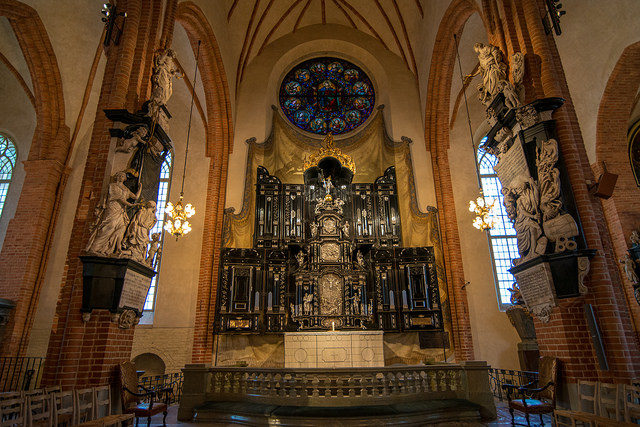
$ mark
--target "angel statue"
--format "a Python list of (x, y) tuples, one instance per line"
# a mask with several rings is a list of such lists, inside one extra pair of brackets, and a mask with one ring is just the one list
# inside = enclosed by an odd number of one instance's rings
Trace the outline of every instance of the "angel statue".
[(182, 76), (179, 71), (175, 60), (176, 56), (174, 51), (170, 49), (158, 51), (155, 57), (153, 67), (151, 79), (152, 85), (151, 95), (149, 105), (149, 115), (152, 117), (157, 117), (160, 107), (167, 103), (172, 94), (172, 79), (174, 76), (178, 77)]
[(640, 282), (639, 278), (635, 270), (636, 261), (631, 258), (629, 254), (625, 254), (624, 258), (618, 260), (622, 266), (623, 264), (624, 271), (627, 278), (631, 283), (635, 285)]
[(156, 202), (152, 201), (148, 201), (145, 206), (140, 208), (135, 214), (133, 219), (129, 225), (126, 232), (124, 245), (130, 252), (131, 258), (139, 262), (145, 262), (147, 253), (147, 247), (149, 243), (149, 232), (153, 227), (157, 221), (156, 214)]

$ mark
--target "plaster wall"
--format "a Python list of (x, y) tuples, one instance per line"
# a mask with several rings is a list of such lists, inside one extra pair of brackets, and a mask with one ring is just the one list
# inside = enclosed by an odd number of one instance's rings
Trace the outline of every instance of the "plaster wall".
[(428, 205), (435, 205), (431, 164), (425, 148), (419, 100), (417, 94), (417, 82), (399, 57), (384, 49), (378, 41), (363, 33), (343, 26), (327, 24), (308, 26), (272, 42), (247, 67), (243, 81), (238, 93), (237, 111), (234, 141), (234, 151), (230, 159), (226, 205), (240, 211), (245, 181), (244, 173), (247, 153), (246, 139), (253, 137), (262, 142), (271, 132), (272, 112), (270, 105), (278, 105), (277, 96), (280, 82), (289, 69), (302, 60), (318, 56), (336, 56), (349, 60), (362, 67), (371, 77), (377, 91), (377, 104), (385, 104), (384, 114), (388, 133), (395, 141), (406, 135), (415, 142), (411, 147), (416, 180), (418, 203), (423, 210)]
[(633, 0), (617, 0), (605, 2), (594, 0), (567, 0), (562, 2), (567, 14), (561, 18), (562, 35), (555, 37), (556, 42), (575, 109), (589, 160), (591, 164), (596, 161), (595, 143), (598, 109), (609, 77), (623, 50), (629, 45), (640, 40), (638, 29), (640, 10), (640, 2)]
[[(457, 111), (457, 116), (450, 134), (449, 160), (451, 165), (451, 174), (462, 256), (468, 302), (475, 356), (476, 360), (485, 360), (492, 366), (503, 369), (520, 369), (517, 352), (518, 335), (508, 319), (506, 313), (499, 309), (489, 245), (486, 233), (473, 228), (473, 214), (468, 211), (468, 202), (478, 197), (478, 188), (474, 154), (471, 142), (464, 100), (462, 100)], [(469, 18), (460, 40), (460, 52), (473, 51), (473, 44), (478, 41), (486, 42), (486, 34), (480, 18), (476, 13)], [(477, 143), (483, 131), (487, 131), (484, 108), (477, 98), (474, 81), (467, 90), (467, 95), (472, 126)], [(452, 105), (461, 87), (459, 76), (458, 64), (456, 63), (453, 79), (451, 98)], [(476, 62), (470, 55), (461, 56), (463, 74), (469, 74)]]

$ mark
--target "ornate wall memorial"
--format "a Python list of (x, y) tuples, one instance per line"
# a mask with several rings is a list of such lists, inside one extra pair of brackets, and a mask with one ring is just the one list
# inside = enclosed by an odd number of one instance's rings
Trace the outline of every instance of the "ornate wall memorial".
[(154, 61), (151, 97), (138, 112), (132, 113), (124, 109), (105, 110), (106, 117), (114, 122), (114, 128), (110, 129), (113, 152), (111, 156), (111, 179), (98, 207), (88, 243), (81, 258), (83, 265), (83, 320), (88, 321), (94, 309), (106, 309), (112, 313), (112, 320), (124, 329), (130, 328), (139, 322), (152, 278), (155, 274), (156, 251), (148, 247), (153, 241), (149, 234), (156, 222), (156, 203), (161, 166), (167, 154), (172, 148), (171, 141), (166, 132), (171, 116), (165, 106), (172, 93), (172, 78), (176, 73), (175, 54), (169, 49), (157, 53)]
[(589, 260), (596, 252), (587, 248), (571, 188), (555, 135), (555, 121), (550, 116), (565, 101), (560, 98), (545, 98), (523, 105), (523, 59), (520, 53), (514, 54), (511, 63), (512, 81), (508, 80), (503, 56), (499, 49), (491, 45), (476, 44), (475, 50), (478, 54), (483, 81), (478, 86), (481, 101), (487, 108), (487, 119), (492, 128), (483, 147), (500, 159), (494, 168), (501, 182), (505, 208), (516, 231), (519, 257), (513, 261), (514, 266), (510, 270), (516, 280), (523, 300), (530, 312), (542, 322), (548, 322), (558, 299), (575, 297), (588, 292), (583, 280), (589, 271)]

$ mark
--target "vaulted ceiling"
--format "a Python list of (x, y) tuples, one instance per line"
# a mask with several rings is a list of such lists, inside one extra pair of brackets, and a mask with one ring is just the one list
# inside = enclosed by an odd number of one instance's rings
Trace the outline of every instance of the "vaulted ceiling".
[(240, 82), (247, 64), (271, 42), (285, 35), (296, 31), (306, 26), (320, 24), (339, 24), (359, 30), (374, 37), (387, 49), (401, 57), (410, 71), (417, 75), (417, 70), (415, 50), (420, 27), (425, 14), (421, 0), (228, 0), (227, 18), (232, 39), (240, 53), (236, 71), (236, 81)]

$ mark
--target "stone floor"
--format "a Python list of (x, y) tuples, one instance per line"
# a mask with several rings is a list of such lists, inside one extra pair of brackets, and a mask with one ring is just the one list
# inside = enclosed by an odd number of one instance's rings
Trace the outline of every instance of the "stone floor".
[[(504, 403), (496, 401), (497, 413), (497, 419), (494, 421), (485, 425), (492, 427), (511, 426), (511, 418), (508, 409)], [(169, 408), (169, 412), (167, 418), (167, 426), (178, 426), (182, 427), (193, 426), (199, 427), (207, 424), (201, 423), (185, 423), (177, 421), (177, 412), (178, 406), (174, 405)], [(151, 426), (162, 426), (162, 413), (152, 418)], [(517, 423), (527, 425), (523, 413), (516, 412), (515, 422)], [(531, 417), (531, 427), (539, 427), (541, 424), (538, 416)], [(543, 416), (544, 426), (552, 426), (552, 416)], [(146, 426), (146, 420), (140, 418), (140, 426)]]

